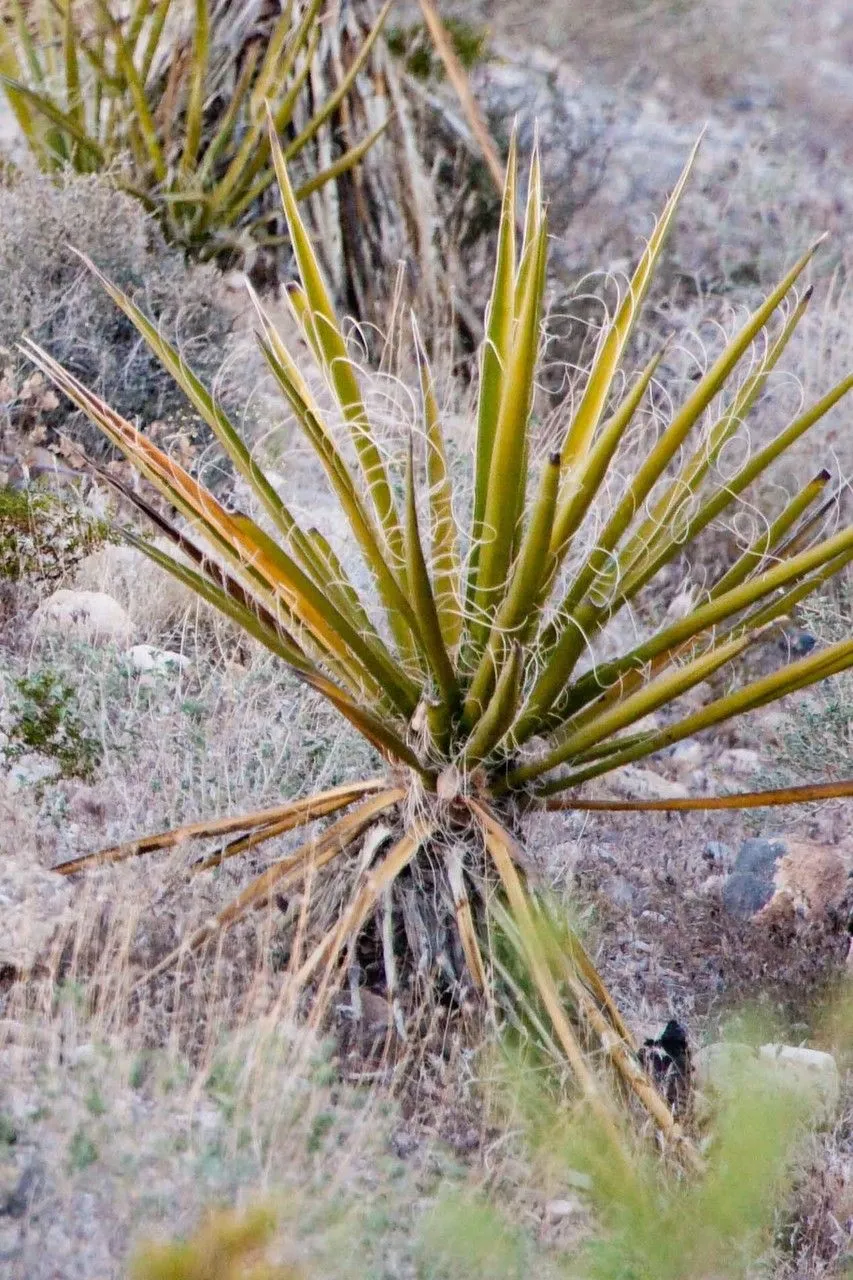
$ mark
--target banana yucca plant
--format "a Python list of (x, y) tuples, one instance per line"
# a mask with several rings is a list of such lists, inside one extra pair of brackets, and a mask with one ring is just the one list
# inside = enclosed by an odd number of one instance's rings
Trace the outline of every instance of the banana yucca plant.
[[(174, 554), (127, 532), (145, 554), (236, 622), (333, 704), (386, 761), (382, 775), (256, 813), (198, 823), (69, 861), (65, 873), (173, 846), (189, 837), (228, 838), (196, 866), (201, 871), (294, 829), (346, 811), (271, 866), (159, 967), (167, 968), (265, 901), (333, 864), (351, 866), (352, 894), (338, 919), (300, 960), (297, 982), (329, 988), (366, 929), (378, 939), (390, 998), (398, 1009), (401, 933), (408, 939), (410, 974), (437, 970), (490, 1003), (522, 990), (489, 942), (492, 924), (523, 959), (540, 1037), (570, 1065), (587, 1099), (614, 1133), (613, 1111), (586, 1054), (591, 1039), (603, 1046), (618, 1078), (642, 1100), (664, 1131), (677, 1137), (679, 1128), (638, 1064), (631, 1036), (581, 944), (561, 922), (557, 946), (545, 910), (531, 890), (518, 834), (525, 814), (541, 808), (680, 808), (770, 804), (853, 793), (851, 782), (703, 801), (619, 802), (588, 796), (584, 783), (853, 665), (853, 638), (828, 646), (761, 678), (708, 685), (715, 673), (737, 671), (737, 660), (853, 558), (853, 526), (824, 537), (828, 473), (822, 472), (789, 501), (686, 615), (666, 621), (616, 658), (590, 665), (599, 637), (682, 552), (853, 386), (853, 375), (840, 383), (722, 481), (714, 464), (755, 403), (808, 304), (808, 294), (785, 305), (814, 251), (806, 253), (730, 342), (620, 484), (619, 456), (654, 379), (658, 356), (624, 390), (618, 371), (689, 173), (689, 163), (648, 243), (622, 302), (601, 338), (559, 451), (537, 459), (531, 424), (546, 272), (547, 230), (537, 157), (532, 160), (523, 226), (517, 228), (516, 144), (509, 155), (494, 280), (481, 359), (471, 517), (463, 533), (433, 379), (415, 330), (421, 424), (396, 477), (389, 466), (303, 223), (272, 119), (270, 143), (301, 281), (290, 293), (291, 310), (325, 379), (326, 397), (315, 391), (257, 298), (260, 349), (285, 399), (321, 464), (376, 590), (366, 599), (320, 530), (300, 525), (217, 402), (137, 307), (102, 276), (102, 283), (182, 387), (256, 497), (264, 522), (226, 509), (187, 472), (29, 340), (23, 346), (35, 363), (94, 421), (183, 519), (168, 519), (130, 488), (122, 491), (174, 546)], [(678, 697), (701, 685), (713, 691), (686, 712)], [(751, 359), (744, 379), (730, 392), (731, 374), (743, 359)], [(763, 347), (755, 342), (779, 311), (778, 327)], [(660, 708), (668, 712), (663, 728), (643, 725)]]
[[(183, 43), (174, 34), (187, 6), (178, 0), (135, 0), (121, 19), (107, 0), (42, 0), (26, 6), (19, 0), (1, 0), (6, 23), (0, 23), (0, 73), (6, 97), (31, 150), (44, 170), (70, 168), (85, 173), (114, 169), (118, 181), (157, 217), (169, 239), (205, 258), (226, 253), (246, 244), (275, 241), (264, 199), (274, 180), (263, 104), (268, 100), (288, 160), (310, 156), (309, 172), (296, 197), (302, 200), (356, 165), (383, 131), (381, 126), (333, 159), (331, 142), (324, 139), (374, 48), (393, 0), (388, 0), (341, 78), (314, 102), (311, 75), (322, 33), (326, 0), (287, 0), (263, 40), (247, 38), (242, 50), (233, 30), (240, 15), (204, 0), (192, 0), (192, 33)], [(313, 148), (322, 141), (322, 160), (315, 165)]]

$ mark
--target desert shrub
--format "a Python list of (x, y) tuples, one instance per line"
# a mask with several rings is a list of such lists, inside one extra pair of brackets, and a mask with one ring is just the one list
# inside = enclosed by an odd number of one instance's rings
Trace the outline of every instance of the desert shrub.
[(233, 319), (218, 301), (218, 276), (213, 268), (188, 267), (179, 251), (167, 249), (154, 223), (131, 197), (116, 193), (107, 178), (92, 176), (54, 178), (31, 174), (18, 176), (10, 186), (0, 186), (0, 386), (2, 390), (0, 429), (17, 439), (36, 440), (59, 432), (68, 434), (96, 457), (106, 453), (101, 435), (87, 426), (82, 414), (70, 416), (54, 397), (34, 396), (29, 370), (15, 347), (24, 332), (57, 348), (78, 376), (98, 386), (130, 415), (138, 415), (148, 422), (165, 421), (164, 434), (175, 448), (183, 436), (193, 450), (207, 438), (199, 416), (187, 408), (186, 402), (128, 322), (104, 298), (71, 246), (90, 254), (132, 294), (159, 313), (163, 328), (176, 342), (188, 361), (198, 363), (212, 379), (218, 375)]
[(15, 581), (26, 579), (38, 583), (54, 584), (73, 573), (77, 565), (111, 538), (110, 526), (69, 502), (65, 502), (52, 493), (38, 489), (5, 487), (0, 489), (0, 579)]
[(91, 780), (101, 759), (102, 751), (100, 740), (92, 734), (81, 716), (74, 688), (61, 674), (47, 667), (35, 673), (14, 679), (8, 697), (9, 703), (5, 718), (5, 741), (0, 748), (0, 754), (9, 763), (31, 754), (38, 754), (56, 762), (62, 777)]

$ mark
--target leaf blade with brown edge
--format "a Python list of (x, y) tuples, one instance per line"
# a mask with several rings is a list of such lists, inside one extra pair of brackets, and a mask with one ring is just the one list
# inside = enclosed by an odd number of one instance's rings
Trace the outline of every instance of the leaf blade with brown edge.
[(320, 835), (311, 838), (290, 855), (274, 864), (252, 880), (244, 890), (214, 917), (205, 923), (141, 978), (137, 985), (143, 985), (172, 968), (184, 957), (192, 953), (222, 930), (229, 928), (251, 910), (266, 901), (274, 887), (280, 892), (303, 879), (311, 869), (320, 869), (334, 859), (367, 829), (376, 819), (399, 803), (405, 794), (402, 788), (386, 788), (353, 811), (337, 820)]
[(200, 840), (238, 832), (245, 832), (284, 821), (293, 823), (286, 830), (308, 823), (387, 787), (385, 779), (375, 778), (353, 783), (348, 783), (308, 797), (266, 809), (220, 819), (204, 820), (133, 840), (58, 864), (52, 869), (60, 875), (69, 875), (98, 866), (110, 865), (149, 853), (172, 849), (191, 840)]

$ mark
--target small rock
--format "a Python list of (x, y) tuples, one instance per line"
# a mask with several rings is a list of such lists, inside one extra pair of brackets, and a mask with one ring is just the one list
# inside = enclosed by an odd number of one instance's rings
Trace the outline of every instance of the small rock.
[(679, 743), (673, 748), (670, 758), (675, 769), (680, 773), (689, 773), (698, 767), (703, 761), (705, 754), (705, 750), (702, 744), (696, 740), (688, 738)]
[(719, 1042), (701, 1048), (694, 1056), (694, 1074), (697, 1087), (707, 1100), (734, 1098), (742, 1088), (745, 1076), (760, 1072), (766, 1073), (767, 1082), (795, 1089), (815, 1102), (820, 1119), (830, 1119), (838, 1103), (840, 1095), (840, 1078), (835, 1059), (828, 1053), (801, 1047), (767, 1043), (758, 1049), (745, 1044), (733, 1042)]
[(607, 775), (607, 783), (610, 788), (634, 799), (664, 799), (683, 798), (686, 794), (684, 787), (650, 770), (631, 765), (625, 765)]
[(156, 675), (173, 675), (189, 666), (191, 662), (187, 656), (173, 651), (163, 650), (149, 644), (138, 644), (127, 650), (125, 656), (133, 669), (141, 673), (152, 673)]
[(10, 1189), (0, 1201), (0, 1216), (5, 1215), (12, 1219), (20, 1219), (25, 1217), (29, 1212), (44, 1182), (44, 1170), (40, 1164), (33, 1163), (23, 1170), (14, 1187)]
[(715, 762), (715, 768), (720, 771), (740, 777), (749, 776), (759, 771), (762, 763), (760, 755), (757, 751), (747, 748), (732, 748), (722, 752)]
[[(615, 906), (629, 910), (636, 910), (640, 904), (640, 892), (624, 875), (614, 875), (606, 878), (601, 884), (601, 890), (610, 902)], [(648, 895), (642, 895), (644, 899)]]
[(68, 1061), (72, 1067), (90, 1067), (96, 1062), (98, 1055), (95, 1045), (89, 1041), (75, 1047), (68, 1055)]
[(105, 592), (59, 589), (42, 602), (35, 614), (35, 624), (41, 630), (74, 634), (89, 641), (126, 646), (132, 638), (133, 627), (128, 613), (119, 602)]
[(796, 909), (809, 916), (824, 916), (842, 907), (848, 891), (850, 871), (853, 867), (853, 859), (847, 850), (810, 841), (789, 839), (786, 844), (786, 852), (777, 864), (775, 877), (776, 897), (783, 895), (791, 901)]
[(730, 914), (744, 919), (764, 911), (771, 914), (782, 910), (805, 917), (822, 917), (848, 909), (849, 879), (853, 864), (853, 852), (847, 846), (829, 846), (806, 840), (749, 839), (742, 843), (731, 875), (725, 880), (723, 901)]
[(4, 856), (0, 864), (0, 918), (4, 922), (0, 937), (0, 970), (10, 970), (17, 975), (25, 975), (37, 967), (58, 928), (67, 917), (74, 891), (68, 880), (57, 874), (12, 856)]
[(703, 1046), (693, 1054), (693, 1066), (696, 1085), (701, 1089), (710, 1091), (723, 1092), (735, 1087), (745, 1071), (757, 1064), (758, 1056), (754, 1047), (742, 1043), (725, 1041)]
[(583, 1202), (577, 1197), (563, 1198), (549, 1200), (545, 1206), (545, 1216), (548, 1223), (556, 1224), (585, 1212)]
[(39, 787), (48, 781), (57, 779), (61, 771), (57, 761), (35, 753), (28, 753), (13, 760), (9, 767), (8, 774), (9, 782), (13, 790), (24, 790), (31, 787)]
[(732, 861), (733, 853), (731, 847), (723, 842), (717, 841), (709, 841), (705, 846), (703, 853), (703, 859), (716, 868), (721, 868), (728, 864)]

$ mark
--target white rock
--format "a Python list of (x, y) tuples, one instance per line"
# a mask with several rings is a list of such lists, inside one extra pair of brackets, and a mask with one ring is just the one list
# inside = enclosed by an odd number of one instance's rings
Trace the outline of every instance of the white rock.
[(771, 1086), (796, 1090), (816, 1104), (818, 1118), (830, 1120), (840, 1098), (840, 1077), (834, 1058), (828, 1053), (801, 1047), (778, 1044), (764, 1044), (759, 1049), (737, 1042), (720, 1042), (703, 1047), (694, 1054), (694, 1069), (697, 1088), (703, 1095), (719, 1098), (736, 1097), (745, 1078), (754, 1078), (757, 1074)]
[(755, 1069), (758, 1064), (758, 1053), (752, 1046), (736, 1042), (716, 1042), (702, 1047), (693, 1054), (693, 1062), (696, 1085), (700, 1090), (724, 1094), (736, 1088), (744, 1073), (751, 1068)]
[(549, 1200), (545, 1206), (545, 1217), (551, 1223), (556, 1224), (570, 1217), (576, 1216), (585, 1212), (584, 1204), (578, 1197), (572, 1198), (562, 1198)]
[(109, 643), (125, 646), (131, 640), (133, 628), (129, 615), (120, 603), (105, 592), (58, 589), (42, 603), (35, 614), (35, 623), (38, 628), (54, 632), (70, 633), (94, 642)]
[(8, 778), (11, 788), (16, 791), (40, 785), (57, 778), (61, 772), (59, 765), (56, 761), (44, 756), (33, 753), (29, 753), (14, 760), (8, 767)]
[(837, 1106), (840, 1096), (840, 1076), (834, 1057), (828, 1053), (803, 1047), (770, 1043), (762, 1046), (758, 1051), (760, 1061), (769, 1065), (792, 1086), (811, 1096), (821, 1109), (825, 1118), (829, 1118)]
[(133, 669), (141, 673), (152, 673), (158, 675), (170, 675), (184, 669), (190, 665), (190, 661), (187, 656), (173, 651), (163, 650), (148, 644), (140, 644), (132, 647), (126, 652), (125, 656)]
[(688, 738), (679, 743), (674, 747), (670, 758), (674, 767), (680, 774), (693, 772), (702, 762), (705, 755), (705, 750), (702, 744), (695, 739)]
[(44, 955), (57, 929), (66, 919), (73, 895), (73, 889), (69, 881), (57, 874), (13, 856), (5, 855), (0, 862), (0, 918), (4, 922), (0, 934), (0, 970), (10, 969), (17, 974), (28, 974)]

